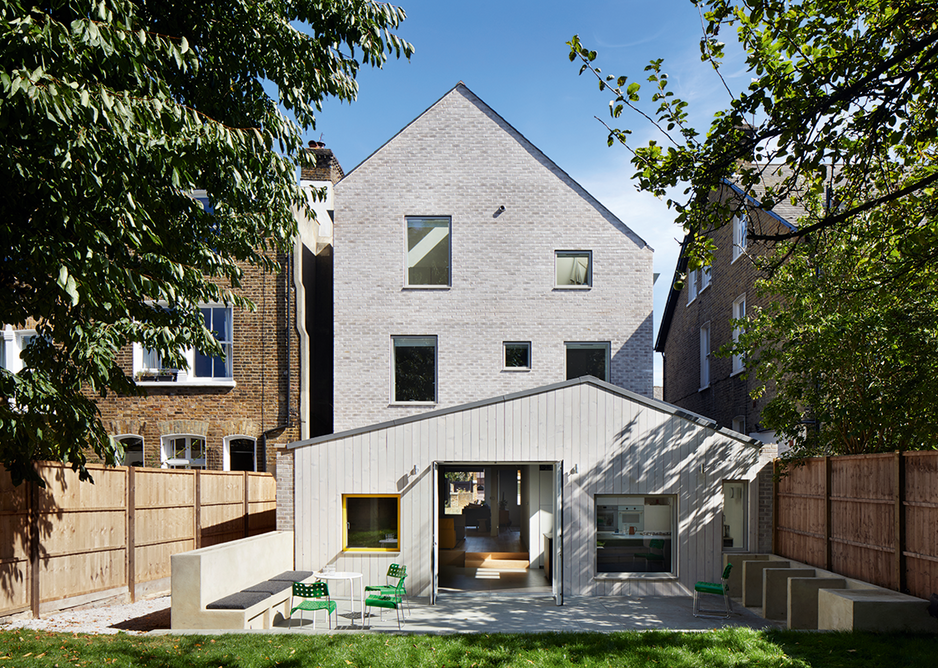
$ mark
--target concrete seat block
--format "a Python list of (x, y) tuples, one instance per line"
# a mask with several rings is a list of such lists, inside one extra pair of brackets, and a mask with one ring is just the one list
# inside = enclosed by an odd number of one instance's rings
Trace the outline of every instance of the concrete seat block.
[(812, 568), (769, 568), (763, 569), (763, 618), (777, 620), (787, 619), (788, 611), (788, 582), (790, 578), (797, 577), (803, 578), (816, 576), (816, 571)]
[(880, 589), (818, 589), (818, 629), (825, 630), (902, 631), (915, 632), (938, 633), (938, 621), (928, 614), (928, 601), (896, 592)]
[(728, 590), (729, 595), (734, 598), (741, 598), (743, 589), (742, 585), (743, 579), (743, 562), (747, 560), (754, 561), (762, 560), (763, 561), (769, 560), (772, 555), (768, 554), (736, 553), (724, 553), (723, 558), (724, 569), (727, 564), (732, 564), (733, 566), (727, 582)]
[(743, 576), (743, 586), (742, 599), (744, 607), (763, 607), (763, 571), (767, 568), (790, 568), (791, 563), (785, 560), (769, 559), (767, 560), (744, 560), (742, 564)]
[(818, 590), (823, 589), (847, 588), (847, 582), (845, 578), (831, 577), (793, 577), (788, 579), (788, 597), (787, 624), (789, 629), (818, 629)]

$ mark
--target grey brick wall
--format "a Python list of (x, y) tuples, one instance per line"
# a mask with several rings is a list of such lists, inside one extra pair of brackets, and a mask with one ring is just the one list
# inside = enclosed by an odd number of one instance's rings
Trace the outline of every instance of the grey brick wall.
[(294, 455), (293, 450), (282, 450), (277, 452), (276, 461), (277, 478), (276, 499), (277, 503), (276, 512), (276, 527), (278, 531), (294, 531)]
[[(611, 383), (652, 397), (652, 249), (462, 85), (460, 84), (337, 184), (334, 237), (335, 259), (335, 425), (336, 432), (421, 412), (434, 407), (390, 405), (392, 335), (436, 335), (438, 342), (438, 407), (450, 406), (565, 380), (565, 341), (609, 341), (612, 347)], [(452, 287), (444, 289), (405, 289), (405, 216), (451, 216)], [(558, 250), (592, 250), (593, 280), (589, 291), (554, 289), (554, 252)], [(525, 372), (503, 370), (503, 341), (531, 341), (532, 369)]]

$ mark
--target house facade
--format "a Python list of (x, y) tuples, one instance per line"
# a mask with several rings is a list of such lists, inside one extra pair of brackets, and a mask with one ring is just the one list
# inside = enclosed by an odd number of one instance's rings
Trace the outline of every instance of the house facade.
[[(662, 354), (664, 365), (663, 401), (715, 420), (721, 426), (773, 443), (775, 434), (765, 429), (760, 421), (761, 411), (773, 395), (771, 386), (758, 400), (751, 397), (751, 392), (759, 386), (757, 379), (747, 377), (745, 356), (722, 357), (715, 353), (738, 336), (739, 326), (733, 322), (745, 317), (753, 308), (765, 306), (770, 298), (756, 294), (755, 284), (760, 274), (752, 261), (768, 248), (747, 238), (752, 229), (764, 234), (794, 230), (793, 222), (802, 214), (799, 208), (782, 204), (776, 207), (776, 213), (753, 208), (711, 233), (716, 248), (710, 266), (687, 273), (687, 260), (682, 249), (672, 282), (687, 274), (680, 290), (671, 288), (654, 350)], [(740, 198), (754, 205), (755, 201), (745, 197), (735, 186), (726, 185), (718, 196)]]
[(652, 249), (473, 93), (461, 82), (347, 175), (336, 186), (334, 245), (334, 430), (342, 431), (588, 375), (646, 396), (652, 396)]

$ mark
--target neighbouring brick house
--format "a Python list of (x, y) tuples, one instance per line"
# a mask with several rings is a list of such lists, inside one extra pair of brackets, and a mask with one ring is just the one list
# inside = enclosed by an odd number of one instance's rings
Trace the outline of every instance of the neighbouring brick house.
[(312, 164), (301, 171), (301, 184), (306, 188), (325, 188), (325, 200), (310, 197), (318, 216), (315, 221), (298, 216), (299, 231), (293, 254), (277, 256), (282, 273), (274, 274), (246, 266), (239, 292), (258, 307), (253, 313), (220, 304), (205, 305), (203, 309), (209, 327), (220, 334), (219, 340), (230, 352), (230, 360), (211, 359), (190, 350), (190, 368), (167, 376), (147, 375), (160, 364), (136, 344), (121, 351), (119, 361), (123, 369), (147, 389), (147, 397), (111, 396), (97, 401), (106, 430), (126, 447), (125, 463), (155, 467), (205, 468), (215, 470), (250, 470), (276, 472), (276, 446), (321, 433), (310, 429), (311, 388), (319, 381), (311, 381), (309, 368), (322, 372), (322, 365), (309, 362), (323, 357), (318, 315), (323, 298), (331, 301), (330, 286), (317, 278), (330, 263), (332, 188), (343, 172), (329, 149), (318, 146), (309, 148)]
[(652, 397), (652, 248), (460, 82), (450, 91), (343, 178), (336, 186), (335, 227), (335, 288), (334, 429), (340, 431), (588, 375), (592, 375), (645, 396)]

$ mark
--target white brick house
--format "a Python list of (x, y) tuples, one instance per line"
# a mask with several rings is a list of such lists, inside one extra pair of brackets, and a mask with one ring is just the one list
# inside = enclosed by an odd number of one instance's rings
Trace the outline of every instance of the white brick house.
[(652, 249), (465, 86), (461, 82), (336, 184), (334, 240), (334, 428), (336, 432), (541, 386), (589, 374), (645, 396), (652, 397)]

